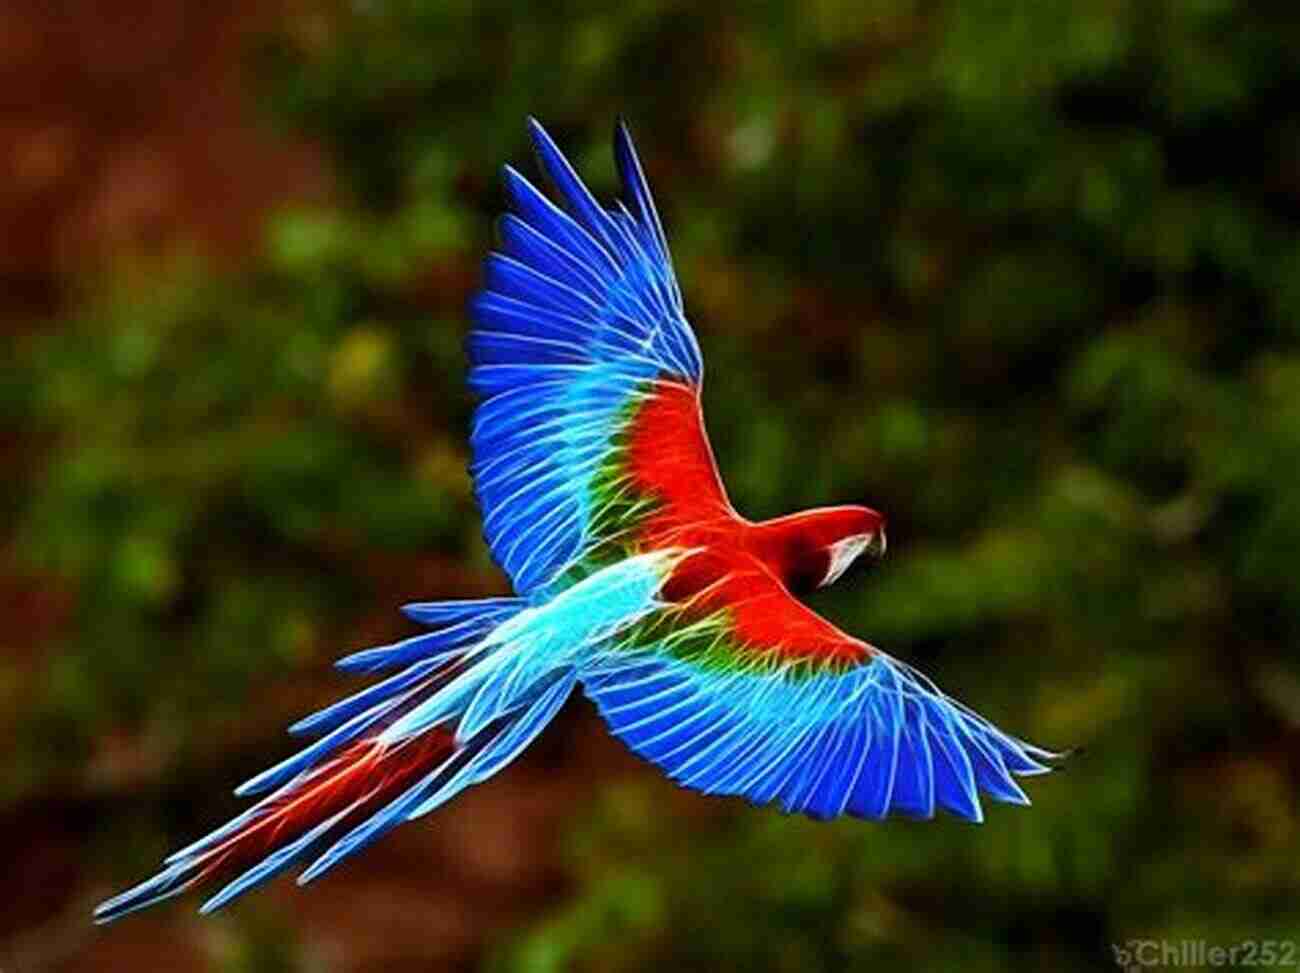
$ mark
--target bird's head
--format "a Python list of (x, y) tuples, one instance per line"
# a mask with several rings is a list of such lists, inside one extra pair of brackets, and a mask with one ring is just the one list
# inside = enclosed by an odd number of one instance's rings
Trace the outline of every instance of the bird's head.
[(821, 532), (820, 542), (826, 557), (826, 569), (817, 587), (822, 587), (833, 583), (863, 554), (876, 558), (884, 555), (887, 545), (884, 515), (865, 506), (845, 506), (817, 512), (826, 514), (825, 519), (817, 524), (817, 530)]
[(755, 525), (754, 540), (755, 553), (775, 570), (790, 590), (798, 594), (834, 583), (861, 555), (882, 556), (886, 550), (885, 517), (876, 510), (862, 506), (838, 506), (805, 511)]

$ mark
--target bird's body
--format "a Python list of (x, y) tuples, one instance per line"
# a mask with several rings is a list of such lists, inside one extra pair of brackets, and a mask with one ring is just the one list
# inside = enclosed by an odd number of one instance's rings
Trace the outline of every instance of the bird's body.
[(830, 507), (754, 524), (737, 514), (727, 497), (705, 433), (700, 403), (702, 358), (685, 316), (663, 231), (627, 130), (619, 126), (614, 145), (627, 201), (605, 210), (588, 192), (544, 130), (533, 122), (533, 140), (563, 209), (507, 166), (506, 183), (514, 209), (501, 222), (501, 249), (485, 261), (485, 288), (473, 299), (470, 386), (481, 398), (472, 426), (473, 475), (489, 548), (512, 581), (513, 597), (409, 605), (405, 612), (431, 631), (340, 660), (345, 671), (396, 673), (294, 725), (290, 732), (317, 737), (308, 747), (245, 783), (238, 793), (267, 795), (230, 823), (167, 859), (159, 875), (101, 905), (95, 916), (105, 922), (223, 874), (233, 878), (203, 905), (214, 909), (314, 851), (318, 857), (298, 878), (305, 883), (402, 822), (421, 816), (505, 766), (546, 726), (575, 686), (582, 686), (616, 735), (683, 785), (821, 817), (932, 816), (936, 807), (979, 821), (979, 790), (1005, 802), (1028, 803), (1013, 776), (1043, 772), (1052, 754), (1015, 739), (948, 697), (908, 666), (834, 627), (794, 597), (833, 581), (863, 552), (884, 552), (884, 517), (865, 506)]

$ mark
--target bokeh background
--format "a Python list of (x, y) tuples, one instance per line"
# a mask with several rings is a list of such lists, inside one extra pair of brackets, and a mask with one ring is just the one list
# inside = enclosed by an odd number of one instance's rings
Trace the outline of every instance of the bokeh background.
[[(742, 4), (365, 0), (267, 5), (124, 0), (113, 4), (9, 3), (0, 8), (0, 606), (0, 968), (7, 972), (138, 969), (219, 971), (1064, 970), (1112, 968), (1111, 944), (1133, 939), (1300, 940), (1300, 7), (1287, 0), (885, 0)], [(1007, 728), (1050, 746), (1083, 746), (1061, 774), (1029, 782), (1034, 808), (991, 807), (987, 823), (813, 823), (680, 791), (619, 748), (580, 699), (512, 769), (301, 893), (286, 879), (205, 921), (190, 898), (101, 931), (88, 925), (90, 906), (238, 808), (229, 787), (292, 748), (282, 726), (356, 684), (330, 670), (332, 657), (410, 632), (394, 609), (406, 600), (497, 594), (505, 582), (486, 554), (466, 472), (463, 310), (504, 198), (496, 174), (505, 160), (532, 170), (522, 119), (541, 116), (601, 193), (614, 190), (609, 131), (618, 113), (629, 117), (658, 195), (708, 369), (705, 411), (732, 499), (753, 518), (826, 502), (869, 502), (891, 516), (890, 557), (814, 600), (834, 621), (918, 665)]]

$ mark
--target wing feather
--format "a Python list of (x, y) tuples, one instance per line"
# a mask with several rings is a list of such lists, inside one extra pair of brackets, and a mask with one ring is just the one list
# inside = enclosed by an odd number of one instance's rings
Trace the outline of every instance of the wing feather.
[[(685, 318), (663, 228), (625, 125), (614, 134), (616, 159), (627, 201), (606, 209), (595, 199), (546, 131), (532, 119), (528, 126), (542, 169), (556, 191), (558, 206), (515, 169), (505, 168), (505, 184), (513, 209), (499, 221), (500, 249), (484, 261), (484, 287), (470, 303), (476, 327), (469, 336), (470, 387), (482, 399), (472, 423), (472, 469), (489, 547), (521, 595), (551, 584), (562, 587), (573, 579), (572, 569), (603, 545), (630, 537), (651, 506), (671, 505), (673, 498), (655, 493), (654, 484), (630, 476), (630, 430), (664, 387), (682, 388), (697, 403), (694, 413), (683, 411), (656, 434), (695, 443), (687, 452), (713, 463), (697, 408), (702, 365), (698, 344)], [(713, 468), (697, 470), (698, 495), (722, 490)]]
[(758, 804), (777, 802), (783, 810), (825, 819), (846, 814), (880, 819), (890, 814), (929, 818), (938, 807), (969, 821), (982, 821), (981, 793), (1005, 803), (1028, 803), (1014, 776), (1045, 772), (1055, 754), (1011, 737), (945, 694), (909, 666), (843, 633), (797, 601), (755, 562), (686, 601), (666, 603), (586, 664), (578, 676), (614, 734), (683, 785), (705, 792), (743, 796)]

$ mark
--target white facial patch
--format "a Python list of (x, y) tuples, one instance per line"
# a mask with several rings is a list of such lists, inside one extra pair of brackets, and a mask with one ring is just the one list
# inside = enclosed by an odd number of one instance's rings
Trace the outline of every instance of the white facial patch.
[(853, 535), (836, 542), (830, 545), (830, 563), (825, 577), (822, 582), (822, 586), (827, 586), (837, 580), (871, 543), (873, 535), (869, 534)]

